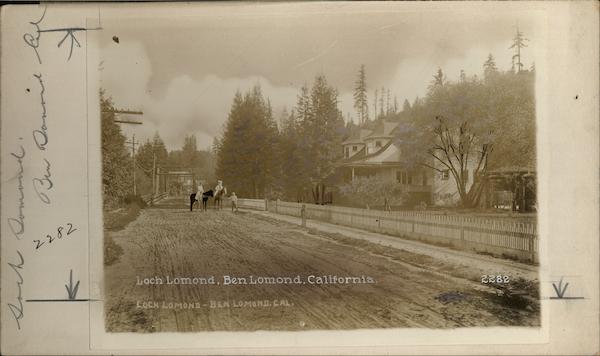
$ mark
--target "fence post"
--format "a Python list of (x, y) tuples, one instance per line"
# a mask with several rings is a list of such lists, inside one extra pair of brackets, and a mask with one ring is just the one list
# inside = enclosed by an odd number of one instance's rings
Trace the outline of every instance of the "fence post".
[(528, 242), (528, 246), (529, 250), (531, 263), (534, 264), (535, 262), (535, 249), (534, 238), (534, 234), (533, 236), (529, 236)]
[(465, 247), (465, 239), (464, 235), (465, 225), (465, 221), (466, 217), (465, 216), (461, 216), (461, 227), (460, 232), (461, 246)]
[(264, 201), (264, 210), (267, 211), (268, 211), (268, 200), (265, 196)]
[(306, 227), (306, 208), (305, 204), (302, 204), (301, 211), (301, 225), (302, 227)]

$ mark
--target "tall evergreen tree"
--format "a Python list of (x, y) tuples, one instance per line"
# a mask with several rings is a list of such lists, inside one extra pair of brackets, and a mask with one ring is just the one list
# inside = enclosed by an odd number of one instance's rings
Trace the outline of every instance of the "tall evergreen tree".
[(216, 135), (213, 139), (213, 140), (212, 144), (210, 148), (212, 155), (214, 155), (216, 158), (218, 155), (221, 147), (221, 143), (218, 136), (217, 138)]
[(387, 115), (391, 114), (392, 107), (391, 106), (391, 95), (389, 87), (387, 90), (386, 108), (386, 113)]
[(156, 162), (157, 166), (163, 165), (167, 163), (168, 153), (165, 145), (157, 130), (154, 136), (152, 141), (153, 147), (154, 152), (156, 156)]
[(489, 79), (493, 77), (494, 75), (498, 74), (498, 69), (495, 62), (493, 55), (490, 53), (487, 58), (483, 65), (484, 69), (484, 77), (485, 79)]
[(379, 116), (384, 116), (385, 114), (384, 105), (385, 89), (382, 85), (381, 90), (380, 100), (379, 104), (380, 110)]
[(374, 102), (373, 107), (374, 105), (374, 119), (377, 119), (379, 114), (378, 111), (378, 89), (375, 89), (374, 94)]
[(195, 167), (198, 163), (198, 155), (197, 144), (195, 135), (188, 135), (190, 136), (185, 136), (184, 140), (184, 144), (182, 148), (181, 158), (183, 162), (181, 162), (183, 166), (190, 167)]
[(185, 151), (192, 152), (197, 151), (197, 143), (196, 136), (194, 135), (184, 136), (184, 144), (182, 150)]
[(150, 140), (146, 140), (139, 148), (136, 153), (136, 162), (139, 167), (143, 170), (147, 177), (152, 177), (152, 171), (154, 160), (154, 149), (153, 144)]
[(258, 198), (263, 197), (271, 191), (277, 173), (275, 152), (273, 148), (277, 143), (278, 129), (273, 117), (270, 103), (263, 98), (260, 86), (258, 84), (243, 96), (239, 91), (235, 95), (222, 138), (220, 140), (217, 159), (217, 178), (223, 180), (225, 185), (242, 196)]
[(103, 203), (105, 207), (115, 207), (122, 204), (126, 195), (133, 192), (133, 185), (132, 176), (133, 168), (130, 154), (130, 150), (125, 143), (126, 139), (121, 130), (118, 124), (114, 122), (115, 117), (113, 104), (111, 99), (106, 97), (102, 90), (100, 94), (101, 118), (101, 140), (102, 162), (102, 175)]
[(524, 37), (524, 35), (519, 29), (517, 25), (515, 36), (513, 37), (512, 44), (508, 49), (515, 49), (515, 53), (512, 58), (512, 68), (514, 72), (516, 66), (516, 72), (520, 72), (523, 69), (524, 65), (521, 60), (521, 48), (527, 47), (526, 42), (528, 39)]
[(368, 101), (366, 79), (365, 66), (361, 64), (358, 77), (355, 83), (354, 98), (354, 107), (357, 112), (360, 124), (363, 125), (369, 120), (368, 105)]
[(285, 123), (289, 118), (289, 114), (287, 109), (288, 108), (284, 106), (279, 117), (278, 123), (278, 127), (281, 133), (283, 130), (283, 128)]
[(307, 83), (304, 83), (299, 92), (295, 108), (295, 133), (297, 141), (295, 143), (297, 151), (298, 150), (304, 153), (298, 156), (298, 166), (301, 169), (296, 172), (298, 173), (296, 190), (309, 185), (310, 183), (308, 168), (311, 164), (310, 157), (307, 153), (310, 148), (311, 143), (309, 140), (312, 134), (309, 130), (311, 126), (313, 112), (311, 104), (310, 91)]
[[(410, 111), (411, 107), (411, 106), (408, 100), (406, 99), (405, 98), (403, 105), (403, 112), (407, 112)], [(417, 102), (417, 100), (414, 101)]]
[(297, 103), (295, 109), (296, 117), (299, 122), (306, 122), (310, 120), (311, 111), (310, 106), (310, 99), (309, 90), (306, 83), (300, 88), (300, 92), (297, 97)]
[(341, 156), (341, 152), (340, 147), (342, 138), (345, 133), (343, 118), (338, 106), (338, 95), (337, 90), (328, 84), (325, 76), (319, 75), (315, 79), (311, 92), (310, 101), (311, 111), (310, 120), (303, 122), (304, 148), (307, 158), (305, 164), (311, 184), (321, 183), (330, 176), (334, 171), (335, 163)]
[(300, 126), (293, 109), (290, 114), (282, 121), (281, 132), (278, 149), (280, 166), (280, 184), (285, 198), (292, 200), (296, 200), (300, 188), (306, 183), (307, 177), (305, 173), (303, 157), (304, 154), (302, 146)]
[(438, 88), (443, 86), (446, 82), (446, 77), (443, 72), (441, 68), (438, 68), (432, 79), (428, 88), (430, 92)]

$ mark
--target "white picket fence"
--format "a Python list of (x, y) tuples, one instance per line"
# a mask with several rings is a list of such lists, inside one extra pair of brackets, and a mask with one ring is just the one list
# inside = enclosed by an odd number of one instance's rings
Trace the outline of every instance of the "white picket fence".
[[(257, 210), (267, 210), (266, 206), (266, 202), (265, 200), (255, 199), (238, 199), (238, 207), (241, 208)], [(229, 199), (227, 199), (227, 202), (229, 202)]]
[(496, 217), (484, 217), (461, 214), (442, 214), (429, 212), (411, 211), (385, 211), (325, 205), (319, 205), (277, 201), (271, 201), (252, 199), (239, 199), (238, 203), (240, 208), (259, 210), (267, 210), (273, 213), (293, 216), (301, 218), (304, 204), (304, 219), (312, 219), (392, 235), (414, 237), (431, 242), (438, 242), (456, 247), (533, 261), (537, 261), (538, 242), (536, 222), (534, 220), (526, 221), (515, 219)]

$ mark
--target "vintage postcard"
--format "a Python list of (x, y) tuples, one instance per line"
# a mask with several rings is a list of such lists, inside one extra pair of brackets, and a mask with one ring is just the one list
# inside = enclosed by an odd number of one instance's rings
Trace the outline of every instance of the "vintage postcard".
[(11, 354), (74, 353), (346, 354), (415, 353), (455, 354), (590, 353), (598, 352), (598, 6), (594, 3), (455, 3), (326, 2), (304, 3), (108, 4), (15, 6), (2, 9), (2, 348)]

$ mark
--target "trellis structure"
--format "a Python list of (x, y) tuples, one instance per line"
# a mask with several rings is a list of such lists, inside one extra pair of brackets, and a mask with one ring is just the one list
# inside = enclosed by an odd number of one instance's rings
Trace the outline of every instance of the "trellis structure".
[[(198, 182), (201, 181), (190, 168), (168, 167), (158, 167), (156, 175), (156, 189), (155, 194), (164, 193), (164, 192), (176, 195), (187, 194), (191, 193), (191, 190), (194, 190)], [(175, 185), (175, 189), (171, 183), (174, 181), (182, 185)]]
[[(486, 181), (486, 189), (484, 197), (484, 207), (496, 207), (496, 208), (507, 205), (499, 200), (507, 200), (511, 210), (522, 213), (535, 211), (537, 206), (536, 199), (537, 196), (536, 191), (536, 173), (534, 169), (530, 167), (507, 167), (487, 172), (485, 177)], [(503, 191), (510, 193), (504, 199), (500, 199)]]

